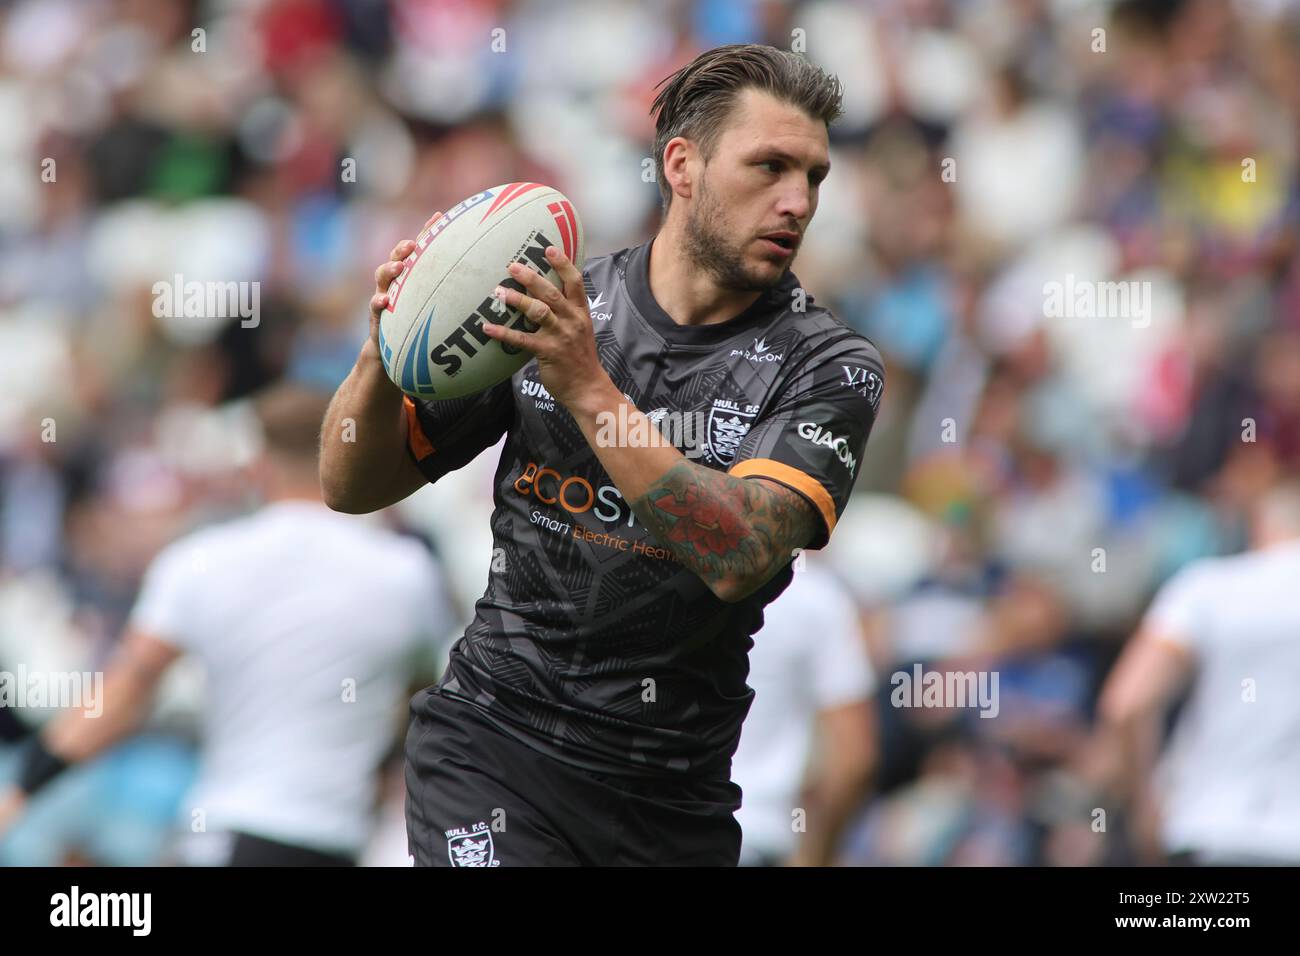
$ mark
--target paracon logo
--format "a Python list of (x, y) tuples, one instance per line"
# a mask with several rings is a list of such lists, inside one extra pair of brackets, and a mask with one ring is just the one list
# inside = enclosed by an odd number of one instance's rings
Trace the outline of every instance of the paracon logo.
[(764, 362), (779, 362), (783, 360), (785, 354), (772, 352), (771, 347), (766, 343), (764, 338), (753, 339), (753, 350), (738, 348), (731, 350), (729, 357), (742, 357), (751, 362), (757, 363)]
[(609, 321), (612, 317), (612, 312), (608, 311), (601, 311), (601, 307), (608, 307), (608, 303), (605, 302), (604, 296), (604, 292), (599, 292), (594, 298), (588, 294), (587, 300), (590, 316), (594, 321)]

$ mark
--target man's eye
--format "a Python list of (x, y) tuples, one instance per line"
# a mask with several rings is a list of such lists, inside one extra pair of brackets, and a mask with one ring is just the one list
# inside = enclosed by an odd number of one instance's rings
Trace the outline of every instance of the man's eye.
[(780, 163), (777, 161), (763, 161), (758, 165), (765, 167), (771, 167), (771, 171), (774, 173), (780, 173)]

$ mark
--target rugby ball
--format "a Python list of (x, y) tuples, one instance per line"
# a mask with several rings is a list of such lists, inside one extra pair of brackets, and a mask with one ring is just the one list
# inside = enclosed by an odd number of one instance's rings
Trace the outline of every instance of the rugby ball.
[(389, 284), (387, 309), (380, 314), (379, 333), (380, 356), (388, 376), (406, 395), (442, 401), (472, 394), (507, 379), (533, 356), (492, 339), (481, 329), (484, 321), (528, 331), (536, 329), (518, 310), (506, 306), (492, 295), (496, 285), (523, 290), (506, 268), (513, 260), (532, 267), (559, 289), (563, 282), (544, 254), (547, 245), (555, 245), (581, 270), (584, 260), (583, 227), (571, 202), (559, 191), (543, 184), (523, 182), (495, 186), (464, 199), (421, 232), (399, 275)]

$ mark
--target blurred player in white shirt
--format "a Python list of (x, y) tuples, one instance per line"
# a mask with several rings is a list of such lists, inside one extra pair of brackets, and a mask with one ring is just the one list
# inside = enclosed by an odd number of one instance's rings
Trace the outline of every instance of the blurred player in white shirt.
[(162, 550), (149, 567), (120, 645), (105, 674), (102, 715), (93, 719), (76, 710), (59, 716), (32, 741), (17, 786), (0, 794), (0, 833), (17, 816), (28, 796), (67, 765), (93, 757), (136, 730), (150, 714), (153, 692), (171, 663), (187, 652), (201, 659), (206, 673), (200, 776), (179, 811), (186, 836), (178, 847), (183, 863), (257, 865), (351, 865), (364, 846), (373, 825), (379, 766), (400, 732), (409, 688), (434, 670), (438, 642), (455, 624), (438, 564), (423, 545), (361, 518), (336, 513), (321, 503), (315, 448), (329, 397), (287, 384), (273, 388), (255, 403), (267, 445), (254, 470), (267, 503), (253, 515), (191, 532)]
[[(1195, 562), (1166, 582), (1106, 683), (1100, 705), (1103, 730), (1134, 787), (1135, 802), (1153, 809), (1161, 848), (1173, 861), (1206, 864), (1300, 864), (1300, 481), (1278, 485), (1257, 503), (1253, 517), (1250, 552)], [(1161, 719), (1169, 705), (1190, 685), (1190, 692), (1147, 791), (1146, 770), (1153, 758)]]
[(875, 760), (875, 721), (871, 702), (875, 682), (857, 610), (850, 592), (828, 571), (810, 561), (796, 572), (789, 587), (764, 611), (764, 626), (753, 636), (748, 684), (756, 691), (732, 765), (732, 778), (743, 790), (742, 806), (735, 816), (743, 829), (740, 865), (830, 865), (842, 830), (862, 805)]

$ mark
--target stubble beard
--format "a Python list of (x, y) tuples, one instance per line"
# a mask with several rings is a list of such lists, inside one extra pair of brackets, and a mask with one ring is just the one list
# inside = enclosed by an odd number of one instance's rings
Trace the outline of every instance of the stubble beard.
[(747, 266), (744, 253), (745, 245), (737, 245), (730, 240), (721, 206), (702, 178), (700, 184), (699, 199), (685, 222), (684, 239), (685, 251), (690, 260), (699, 268), (705, 271), (720, 287), (737, 291), (760, 292), (767, 291), (780, 283), (789, 267), (789, 262), (771, 277), (757, 274)]

